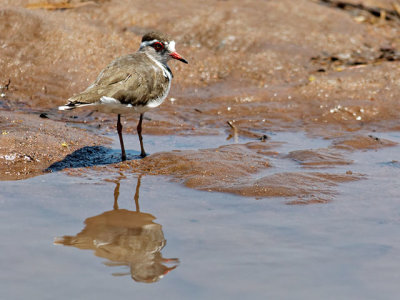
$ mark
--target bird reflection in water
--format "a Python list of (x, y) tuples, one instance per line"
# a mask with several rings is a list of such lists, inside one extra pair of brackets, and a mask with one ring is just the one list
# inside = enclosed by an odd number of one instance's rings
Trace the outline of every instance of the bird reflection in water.
[(108, 259), (107, 266), (128, 266), (131, 272), (123, 273), (114, 273), (115, 276), (131, 275), (132, 279), (138, 282), (152, 283), (158, 281), (169, 272), (177, 267), (179, 263), (178, 258), (167, 259), (162, 257), (161, 251), (166, 244), (161, 225), (153, 222), (156, 218), (151, 214), (140, 212), (139, 203), (139, 192), (141, 180), (141, 176), (139, 175), (134, 198), (136, 207), (136, 211), (132, 211), (118, 208), (118, 200), (120, 183), (118, 179), (114, 192), (114, 205), (113, 210), (107, 211), (99, 215), (85, 219), (85, 227), (81, 232), (74, 236), (65, 236), (56, 238), (54, 243), (67, 246), (73, 246), (80, 249), (87, 249), (94, 250), (95, 255), (104, 258)]

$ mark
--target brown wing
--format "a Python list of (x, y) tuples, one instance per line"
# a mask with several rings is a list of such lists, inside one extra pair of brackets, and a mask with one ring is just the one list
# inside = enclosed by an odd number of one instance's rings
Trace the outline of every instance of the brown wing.
[(156, 98), (168, 86), (168, 80), (163, 74), (162, 70), (157, 66), (143, 53), (136, 53), (116, 59), (105, 68), (99, 75), (95, 82), (83, 92), (69, 99), (70, 103), (89, 104), (98, 102), (101, 97), (105, 96), (114, 98), (125, 104), (140, 105), (146, 104), (148, 100)]

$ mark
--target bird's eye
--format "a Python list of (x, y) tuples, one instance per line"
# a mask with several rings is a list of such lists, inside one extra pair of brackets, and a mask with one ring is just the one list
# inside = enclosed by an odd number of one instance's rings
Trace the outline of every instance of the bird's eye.
[(159, 42), (156, 42), (152, 45), (155, 50), (158, 51), (162, 50), (164, 47), (164, 45), (163, 44)]

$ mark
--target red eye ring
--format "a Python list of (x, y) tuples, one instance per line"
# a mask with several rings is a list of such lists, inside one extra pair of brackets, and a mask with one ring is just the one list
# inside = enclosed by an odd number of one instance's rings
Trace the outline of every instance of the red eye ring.
[(158, 51), (162, 50), (164, 47), (164, 45), (160, 42), (154, 42), (156, 43), (152, 43), (154, 44), (152, 45), (155, 50)]

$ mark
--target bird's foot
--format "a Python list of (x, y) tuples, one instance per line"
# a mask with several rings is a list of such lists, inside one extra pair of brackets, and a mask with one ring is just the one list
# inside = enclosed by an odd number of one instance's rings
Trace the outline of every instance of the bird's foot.
[(145, 152), (141, 152), (140, 156), (141, 158), (145, 158), (147, 155)]
[(126, 161), (127, 157), (126, 159), (126, 154), (125, 153), (121, 155), (121, 159), (122, 161)]

